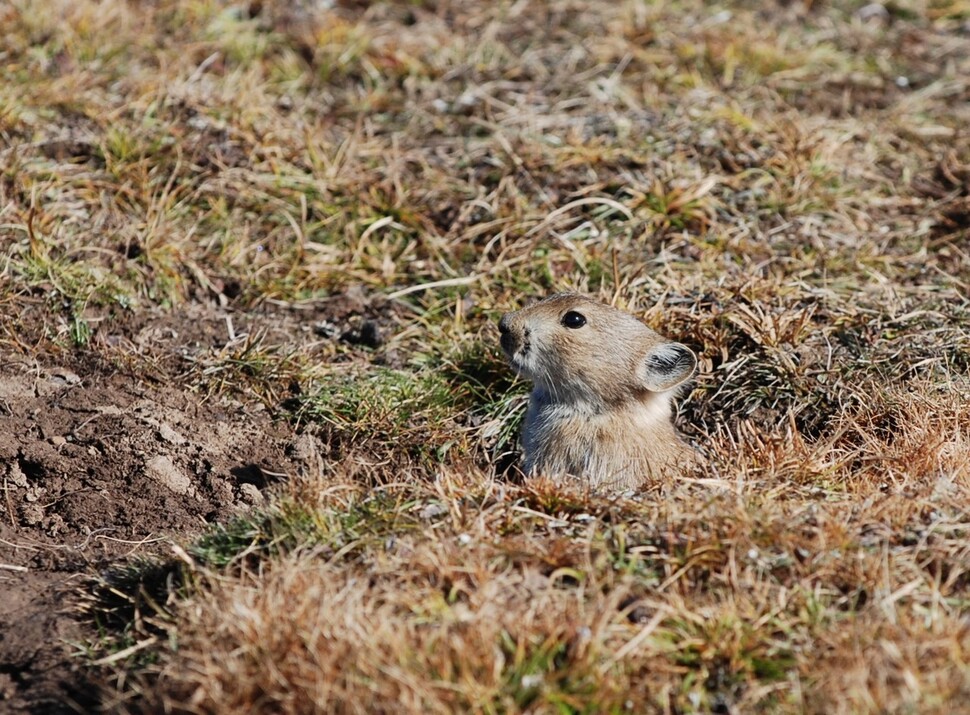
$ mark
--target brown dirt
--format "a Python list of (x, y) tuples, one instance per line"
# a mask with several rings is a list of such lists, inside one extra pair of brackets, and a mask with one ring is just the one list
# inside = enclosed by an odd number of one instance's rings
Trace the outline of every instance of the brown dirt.
[[(170, 542), (191, 539), (207, 526), (262, 501), (264, 489), (300, 468), (301, 450), (294, 448), (294, 429), (251, 396), (237, 399), (204, 395), (197, 391), (199, 362), (227, 341), (226, 309), (194, 305), (177, 314), (117, 316), (103, 323), (85, 349), (74, 350), (47, 340), (42, 329), (21, 331), (19, 336), (34, 346), (27, 352), (0, 351), (0, 588), (0, 711), (18, 713), (87, 712), (97, 707), (97, 678), (75, 655), (98, 633), (78, 615), (78, 594), (91, 577), (131, 557), (170, 552)], [(373, 322), (379, 334), (392, 328), (381, 316), (362, 318), (363, 303), (344, 297), (329, 304), (234, 315), (235, 331), (260, 333), (265, 340), (290, 346), (355, 342), (362, 322)], [(47, 355), (47, 361), (25, 356)]]

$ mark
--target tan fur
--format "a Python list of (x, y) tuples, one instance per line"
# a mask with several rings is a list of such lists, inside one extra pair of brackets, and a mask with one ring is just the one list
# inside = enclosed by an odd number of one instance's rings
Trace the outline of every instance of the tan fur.
[[(525, 472), (558, 478), (584, 479), (591, 487), (626, 488), (638, 486), (646, 479), (664, 476), (693, 460), (694, 454), (671, 424), (671, 402), (677, 390), (694, 372), (697, 357), (685, 346), (665, 340), (633, 316), (576, 293), (557, 294), (527, 308), (504, 315), (500, 323), (502, 347), (516, 372), (534, 382), (522, 435)], [(568, 313), (578, 313), (585, 321), (581, 327), (571, 328), (562, 323)]]

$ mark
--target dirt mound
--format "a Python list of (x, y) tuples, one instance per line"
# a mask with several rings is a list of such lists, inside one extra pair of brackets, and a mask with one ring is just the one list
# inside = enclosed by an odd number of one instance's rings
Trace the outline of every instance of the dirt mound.
[(166, 549), (166, 534), (187, 538), (211, 523), (262, 500), (261, 489), (294, 467), (286, 452), (293, 434), (257, 409), (222, 400), (201, 401), (189, 393), (117, 372), (108, 364), (39, 367), (7, 358), (0, 367), (0, 473), (4, 492), (0, 508), (0, 708), (6, 712), (67, 712), (88, 707), (91, 694), (78, 667), (65, 668), (66, 654), (85, 639), (72, 615), (73, 592), (82, 579), (121, 557)]

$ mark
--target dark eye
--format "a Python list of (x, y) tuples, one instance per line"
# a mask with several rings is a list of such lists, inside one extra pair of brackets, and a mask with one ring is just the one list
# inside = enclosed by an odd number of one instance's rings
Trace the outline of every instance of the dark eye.
[(562, 316), (561, 324), (566, 327), (572, 329), (577, 329), (582, 327), (587, 323), (585, 316), (578, 312), (574, 311), (569, 311)]

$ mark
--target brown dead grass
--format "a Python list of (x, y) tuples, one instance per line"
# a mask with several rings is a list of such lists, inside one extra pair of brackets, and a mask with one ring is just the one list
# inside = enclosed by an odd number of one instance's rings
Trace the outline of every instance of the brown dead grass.
[[(957, 713), (970, 701), (970, 378), (968, 199), (970, 192), (970, 45), (965, 2), (789, 4), (607, 2), (251, 3), (16, 0), (0, 10), (6, 43), (0, 58), (0, 232), (4, 350), (37, 355), (89, 354), (206, 395), (231, 392), (259, 400), (306, 433), (316, 467), (291, 478), (270, 506), (179, 552), (187, 584), (139, 605), (123, 636), (91, 645), (96, 655), (137, 644), (107, 675), (106, 709), (184, 712), (692, 712)], [(677, 421), (710, 460), (710, 468), (632, 496), (604, 497), (520, 483), (508, 465), (526, 386), (512, 381), (494, 347), (494, 319), (533, 296), (568, 287), (601, 296), (699, 350), (702, 369)], [(377, 316), (385, 334), (369, 350), (320, 326), (244, 336), (185, 356), (177, 369), (109, 335), (120, 315), (212, 303), (239, 319), (263, 306), (353, 305), (360, 316)]]
[[(399, 474), (403, 484), (372, 492), (348, 486), (366, 481), (366, 460), (355, 454), (326, 483), (292, 484), (288, 509), (327, 523), (310, 543), (253, 565), (244, 552), (229, 573), (189, 562), (200, 594), (180, 608), (177, 649), (140, 705), (179, 712), (260, 711), (287, 712), (611, 712), (615, 711), (860, 712), (950, 711), (968, 696), (966, 594), (970, 579), (966, 502), (970, 481), (969, 421), (962, 403), (944, 397), (930, 411), (919, 396), (879, 405), (904, 428), (890, 433), (848, 416), (830, 444), (809, 444), (791, 434), (768, 445), (750, 426), (712, 441), (710, 452), (730, 460), (715, 469), (635, 498), (592, 497), (547, 485), (512, 487), (469, 465), (442, 470), (430, 485), (418, 475)], [(333, 522), (375, 500), (364, 521), (335, 528)]]

